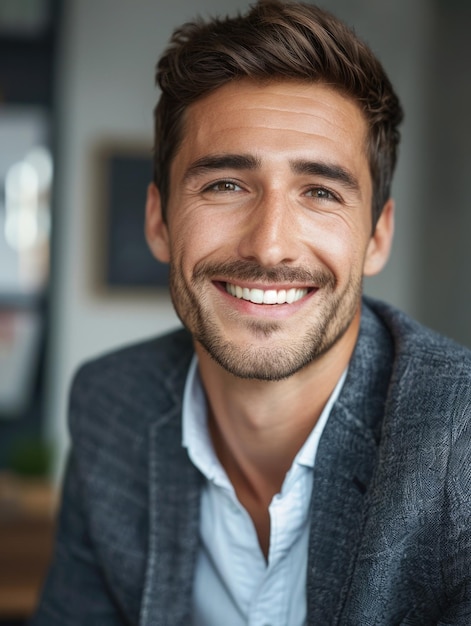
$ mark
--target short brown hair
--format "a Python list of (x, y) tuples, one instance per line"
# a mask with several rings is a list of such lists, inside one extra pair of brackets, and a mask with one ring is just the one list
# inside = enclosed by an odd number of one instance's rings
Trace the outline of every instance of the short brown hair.
[(293, 79), (328, 84), (354, 99), (362, 110), (368, 125), (368, 141), (367, 150), (373, 186), (373, 225), (377, 220), (389, 196), (400, 136), (398, 128), (403, 116), (400, 103), (383, 68), (368, 46), (358, 39), (351, 29), (331, 14), (313, 5), (295, 2), (282, 2), (278, 0), (261, 0), (245, 15), (205, 22), (200, 19), (185, 24), (174, 32), (169, 46), (158, 63), (156, 81), (162, 92), (155, 113), (154, 180), (160, 190), (164, 215), (168, 198), (170, 164), (182, 140), (184, 114), (188, 105), (232, 80), (247, 78), (258, 81), (285, 80)]

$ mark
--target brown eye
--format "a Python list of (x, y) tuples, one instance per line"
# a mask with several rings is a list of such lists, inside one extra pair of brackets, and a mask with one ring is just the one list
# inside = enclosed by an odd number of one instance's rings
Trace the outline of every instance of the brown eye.
[(232, 181), (222, 180), (223, 181), (218, 181), (214, 183), (207, 187), (206, 187), (205, 191), (222, 192), (233, 192), (240, 191), (241, 187)]
[(313, 187), (306, 192), (306, 195), (313, 198), (321, 200), (337, 200), (336, 196), (331, 192), (325, 188), (317, 187)]

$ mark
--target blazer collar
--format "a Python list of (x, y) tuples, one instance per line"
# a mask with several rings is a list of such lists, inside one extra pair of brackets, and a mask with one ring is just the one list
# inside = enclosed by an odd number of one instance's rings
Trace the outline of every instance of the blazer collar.
[(384, 409), (394, 355), (392, 338), (383, 324), (366, 305), (363, 310), (359, 338), (350, 365), (346, 381), (338, 400), (332, 411), (320, 442), (315, 466), (311, 507), (311, 521), (307, 588), (309, 624), (337, 624), (353, 569), (368, 505), (368, 487), (377, 462), (378, 447)]

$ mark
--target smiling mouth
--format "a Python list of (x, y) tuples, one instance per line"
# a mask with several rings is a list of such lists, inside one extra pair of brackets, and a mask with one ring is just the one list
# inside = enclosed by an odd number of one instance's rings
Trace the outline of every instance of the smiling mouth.
[(241, 299), (257, 304), (279, 305), (282, 304), (292, 304), (307, 295), (310, 289), (306, 288), (274, 289), (265, 289), (253, 288), (251, 289), (230, 283), (226, 281), (225, 286), (226, 292), (235, 297)]

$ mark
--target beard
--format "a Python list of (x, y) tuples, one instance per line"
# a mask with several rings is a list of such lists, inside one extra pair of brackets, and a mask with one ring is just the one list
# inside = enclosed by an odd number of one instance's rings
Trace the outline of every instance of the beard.
[[(183, 324), (216, 362), (231, 374), (240, 378), (267, 381), (276, 381), (290, 377), (326, 353), (344, 334), (352, 322), (358, 309), (362, 291), (362, 276), (351, 277), (343, 291), (337, 292), (337, 282), (333, 273), (327, 269), (309, 271), (305, 269), (282, 266), (267, 269), (248, 261), (238, 260), (219, 264), (202, 262), (196, 265), (190, 282), (186, 280), (180, 266), (170, 262), (170, 292), (176, 312)], [(234, 309), (227, 317), (235, 323), (244, 324), (254, 338), (254, 345), (240, 345), (237, 336), (226, 339), (204, 288), (217, 276), (224, 276), (234, 282), (261, 281), (275, 288), (276, 284), (298, 284), (315, 285), (317, 302), (312, 320), (305, 329), (300, 325), (300, 331), (281, 342), (276, 336), (283, 331), (286, 322), (274, 320), (258, 319), (241, 320), (240, 314)], [(265, 339), (262, 347), (255, 340)]]

